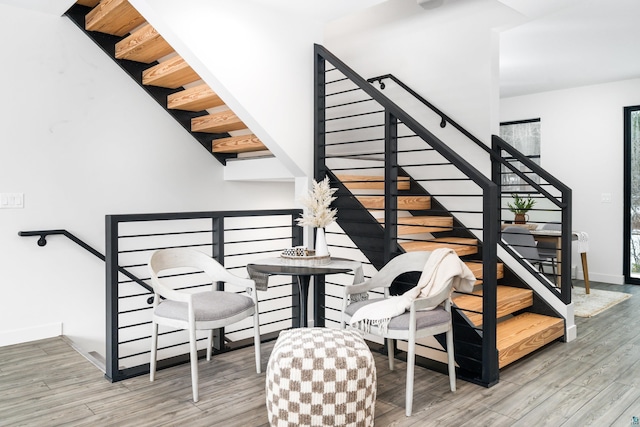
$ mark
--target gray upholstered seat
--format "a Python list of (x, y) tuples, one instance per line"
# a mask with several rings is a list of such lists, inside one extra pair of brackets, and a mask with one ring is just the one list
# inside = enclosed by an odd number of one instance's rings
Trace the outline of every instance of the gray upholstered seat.
[[(415, 339), (446, 333), (446, 344), (445, 349), (447, 353), (449, 379), (451, 392), (456, 390), (456, 381), (450, 296), (453, 282), (449, 281), (448, 285), (432, 297), (420, 298), (415, 299), (411, 304), (410, 310), (396, 317), (392, 317), (386, 330), (372, 324), (368, 332), (386, 338), (390, 370), (394, 370), (394, 340), (407, 340), (406, 411), (406, 415), (410, 417), (412, 410), (415, 355)], [(362, 299), (368, 292), (377, 288), (383, 289), (383, 298), (390, 298), (389, 290), (394, 280), (405, 273), (416, 272), (422, 272), (431, 253), (426, 251), (403, 253), (393, 259), (369, 279), (360, 284), (345, 287), (344, 291), (341, 326), (344, 328), (352, 316), (359, 308), (380, 300), (379, 298), (371, 299)], [(429, 311), (429, 307), (437, 307)]]
[[(150, 365), (150, 380), (154, 382), (158, 345), (158, 324), (189, 331), (189, 337), (193, 400), (198, 402), (198, 356), (196, 330), (208, 330), (207, 351), (207, 360), (211, 360), (213, 341), (213, 330), (238, 322), (248, 317), (253, 317), (255, 356), (257, 373), (261, 373), (260, 356), (260, 339), (257, 292), (254, 280), (239, 277), (232, 274), (215, 260), (202, 252), (186, 248), (156, 250), (150, 258), (149, 266), (154, 292), (154, 307), (152, 321), (152, 343)], [(191, 279), (194, 274), (204, 274), (208, 277), (205, 285), (209, 290), (202, 292), (188, 291), (189, 287), (180, 282), (180, 289), (175, 285), (178, 279)], [(215, 283), (225, 283), (225, 291), (212, 290)], [(246, 291), (248, 295), (226, 291), (227, 287), (236, 288), (240, 291)]]

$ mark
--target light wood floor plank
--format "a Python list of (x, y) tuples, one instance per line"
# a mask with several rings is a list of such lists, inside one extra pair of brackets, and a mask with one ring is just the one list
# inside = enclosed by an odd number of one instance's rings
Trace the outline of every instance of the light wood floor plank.
[[(570, 343), (556, 342), (503, 369), (499, 383), (489, 389), (459, 380), (457, 393), (449, 392), (447, 375), (416, 367), (413, 416), (408, 418), (404, 416), (406, 363), (396, 360), (396, 370), (390, 372), (385, 355), (374, 351), (377, 370), (376, 426), (412, 427), (433, 426), (479, 426), (504, 427), (528, 425), (542, 425), (570, 427), (581, 425), (630, 425), (632, 416), (640, 416), (640, 311), (640, 287), (591, 283), (594, 288), (620, 290), (634, 294), (632, 298), (590, 319), (577, 318), (578, 339)], [(183, 365), (160, 371), (152, 384), (147, 375), (110, 384), (97, 369), (69, 346), (65, 339), (55, 338), (0, 348), (0, 426), (155, 426), (185, 426), (193, 427), (217, 425), (245, 427), (268, 426), (265, 402), (265, 373), (255, 374), (252, 347), (216, 356), (211, 362), (200, 360), (200, 402), (192, 403), (189, 365)], [(274, 342), (262, 344), (264, 372)]]

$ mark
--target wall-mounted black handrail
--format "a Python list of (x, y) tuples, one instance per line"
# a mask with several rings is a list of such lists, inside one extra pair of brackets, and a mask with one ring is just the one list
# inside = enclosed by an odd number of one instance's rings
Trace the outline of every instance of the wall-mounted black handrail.
[[(386, 74), (366, 79), (370, 83), (379, 83), (381, 91), (385, 89), (384, 79), (390, 79), (412, 96), (441, 117), (440, 127), (444, 128), (448, 123), (489, 154), (492, 164), (492, 171), (493, 181), (499, 184), (499, 165), (504, 166), (529, 185), (535, 190), (562, 210), (562, 247), (568, 260), (571, 256), (571, 189), (529, 158), (502, 139), (496, 135), (492, 135), (492, 147), (488, 146), (469, 132), (422, 96), (392, 74)], [(554, 196), (541, 185), (533, 180), (528, 174), (515, 167), (500, 154), (501, 150), (508, 152), (511, 161), (519, 162), (560, 192), (562, 196), (561, 200)], [(567, 304), (571, 302), (570, 285), (570, 276), (567, 268), (561, 275), (561, 300)], [(545, 286), (547, 282), (541, 281)], [(497, 241), (503, 246), (502, 241)]]
[[(104, 262), (106, 260), (105, 256), (97, 250), (68, 231), (64, 229), (55, 229), (53, 230), (23, 231), (18, 232), (18, 236), (25, 237), (39, 236), (37, 244), (42, 247), (47, 244), (46, 238), (51, 235), (61, 235), (66, 237)], [(123, 274), (146, 289), (150, 292), (153, 292), (153, 288), (149, 285), (122, 267), (117, 268)], [(149, 304), (153, 303), (152, 296), (148, 301)]]
[(491, 151), (489, 147), (470, 133), (460, 125), (439, 109), (400, 80), (392, 74), (387, 74), (385, 75), (379, 76), (367, 79), (368, 83), (379, 82), (381, 90), (384, 90), (385, 86), (383, 82), (384, 79), (389, 79), (393, 81), (410, 94), (441, 117), (440, 127), (443, 128), (449, 123), (479, 146), (481, 148), (491, 154)]

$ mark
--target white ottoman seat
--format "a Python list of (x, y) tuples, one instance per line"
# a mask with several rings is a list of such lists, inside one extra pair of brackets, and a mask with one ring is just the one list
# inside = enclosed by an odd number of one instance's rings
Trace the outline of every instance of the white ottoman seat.
[(272, 426), (282, 427), (305, 426), (373, 426), (376, 391), (376, 374), (374, 358), (368, 347), (357, 331), (323, 328), (299, 328), (281, 332), (272, 352), (267, 366), (266, 381), (266, 399), (269, 421)]

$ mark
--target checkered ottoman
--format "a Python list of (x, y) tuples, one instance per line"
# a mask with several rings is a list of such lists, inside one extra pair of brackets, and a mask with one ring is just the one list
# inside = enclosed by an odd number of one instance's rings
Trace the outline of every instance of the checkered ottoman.
[(320, 426), (373, 426), (376, 391), (376, 371), (373, 356), (361, 336), (356, 331), (324, 328), (299, 328), (281, 332), (272, 352), (267, 366), (266, 381), (266, 402), (270, 424), (277, 427)]

